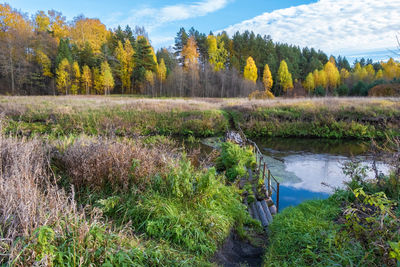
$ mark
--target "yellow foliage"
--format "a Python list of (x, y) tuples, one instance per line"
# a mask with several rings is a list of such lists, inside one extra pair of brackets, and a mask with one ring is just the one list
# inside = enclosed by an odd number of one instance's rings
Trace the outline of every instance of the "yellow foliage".
[(110, 66), (109, 65), (107, 61), (104, 61), (101, 65), (101, 71), (100, 76), (101, 74), (101, 80), (102, 86), (104, 90), (104, 94), (109, 94), (112, 90), (114, 86), (114, 81)]
[(193, 35), (188, 40), (186, 45), (183, 47), (182, 52), (182, 56), (184, 59), (184, 65), (185, 69), (196, 68), (197, 68), (198, 63), (198, 59), (199, 55), (197, 51), (197, 45)]
[(80, 68), (77, 62), (75, 60), (72, 65), (72, 77), (71, 90), (71, 94), (78, 94), (78, 93), (80, 89), (80, 81), (81, 75)]
[(65, 57), (60, 63), (56, 71), (56, 84), (58, 89), (60, 93), (68, 95), (71, 84), (70, 69), (70, 64), (69, 62)]
[(348, 79), (350, 78), (350, 74), (348, 70), (344, 68), (343, 67), (340, 71), (340, 75), (341, 83), (343, 83)]
[(268, 90), (262, 91), (256, 90), (249, 94), (248, 98), (251, 100), (254, 99), (274, 99), (275, 97), (272, 92)]
[(315, 85), (313, 73), (309, 73), (306, 78), (303, 84), (303, 86), (309, 93), (311, 92), (315, 89)]
[(381, 64), (383, 68), (383, 77), (388, 80), (391, 80), (395, 78), (399, 78), (400, 76), (400, 68), (399, 63), (395, 62), (393, 58), (390, 58), (387, 63), (381, 63)]
[(338, 70), (336, 67), (336, 65), (330, 61), (329, 61), (325, 64), (324, 69), (324, 71), (326, 75), (326, 87), (331, 89), (336, 88), (339, 86), (340, 82), (340, 75)]
[(81, 78), (83, 84), (85, 88), (85, 93), (88, 94), (90, 93), (90, 88), (92, 85), (92, 75), (90, 69), (87, 65), (84, 65), (82, 69), (82, 73)]
[(48, 30), (50, 25), (50, 18), (43, 12), (45, 11), (38, 11), (35, 17), (35, 27), (36, 31), (40, 32), (44, 32)]
[(152, 86), (154, 86), (155, 81), (154, 80), (154, 75), (152, 71), (148, 70), (146, 70), (145, 73), (145, 78), (146, 82)]
[(270, 90), (272, 88), (273, 84), (273, 80), (271, 72), (269, 67), (267, 63), (264, 68), (263, 77), (263, 82), (265, 91), (266, 90)]
[(293, 88), (293, 83), (292, 76), (288, 69), (287, 63), (283, 60), (282, 60), (280, 64), (280, 66), (278, 70), (278, 79), (279, 83), (282, 88), (284, 92)]
[(71, 35), (72, 41), (82, 50), (86, 43), (90, 43), (89, 44), (95, 53), (99, 53), (102, 45), (106, 42), (109, 35), (110, 34), (105, 25), (101, 23), (99, 19), (79, 18), (81, 19), (76, 20), (74, 24), (71, 29)]
[(255, 83), (258, 77), (257, 70), (257, 68), (254, 61), (252, 57), (249, 57), (247, 60), (246, 65), (244, 69), (244, 78)]
[(122, 89), (125, 90), (129, 90), (131, 86), (131, 78), (133, 71), (134, 63), (133, 59), (134, 51), (130, 42), (128, 38), (123, 46), (121, 41), (118, 41), (118, 45), (116, 49), (115, 50), (115, 55), (120, 64), (119, 74), (122, 84)]
[(42, 71), (42, 75), (46, 77), (53, 77), (53, 73), (51, 71), (51, 61), (47, 55), (45, 54), (40, 50), (36, 51), (36, 60), (41, 67)]
[(167, 71), (165, 63), (163, 57), (160, 61), (160, 62), (159, 66), (157, 70), (157, 74), (158, 78), (161, 82), (165, 80), (166, 78)]

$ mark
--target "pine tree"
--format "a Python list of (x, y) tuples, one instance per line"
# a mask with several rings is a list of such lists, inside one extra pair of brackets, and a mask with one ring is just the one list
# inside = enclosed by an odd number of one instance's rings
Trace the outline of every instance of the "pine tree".
[(244, 73), (243, 74), (245, 79), (246, 79), (255, 83), (256, 83), (258, 77), (257, 68), (254, 61), (252, 57), (248, 57), (246, 65), (244, 69)]
[(286, 64), (285, 60), (282, 60), (279, 67), (278, 74), (278, 78), (279, 84), (285, 93), (286, 92), (289, 91), (288, 90), (293, 88), (293, 83), (292, 76), (288, 69), (287, 62)]

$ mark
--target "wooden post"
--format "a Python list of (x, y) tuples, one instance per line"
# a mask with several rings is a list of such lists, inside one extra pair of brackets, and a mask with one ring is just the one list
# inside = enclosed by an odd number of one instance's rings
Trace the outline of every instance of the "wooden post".
[(277, 183), (277, 204), (276, 202), (277, 210), (277, 214), (279, 211), (279, 197), (280, 187), (280, 183)]
[(263, 174), (262, 178), (265, 184), (265, 175), (266, 167), (266, 163), (264, 162), (263, 170)]
[(268, 192), (269, 196), (272, 196), (271, 181), (271, 173), (269, 169), (268, 170)]

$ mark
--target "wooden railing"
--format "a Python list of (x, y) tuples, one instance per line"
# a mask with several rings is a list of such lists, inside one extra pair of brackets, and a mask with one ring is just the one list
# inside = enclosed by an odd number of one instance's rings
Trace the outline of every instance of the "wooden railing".
[[(267, 185), (268, 195), (272, 200), (272, 195), (274, 191), (276, 194), (276, 208), (278, 213), (279, 211), (279, 200), (280, 188), (280, 184), (277, 180), (272, 174), (265, 161), (264, 160), (264, 156), (261, 152), (257, 144), (251, 140), (246, 137), (239, 124), (238, 123), (235, 125), (239, 132), (242, 137), (243, 141), (247, 144), (250, 144), (253, 148), (253, 152), (255, 153), (256, 157), (257, 164), (257, 168), (256, 172), (258, 173), (258, 177), (260, 176), (261, 170), (262, 168), (263, 170), (262, 179), (265, 181), (267, 178)], [(274, 181), (276, 185), (276, 187), (272, 186), (272, 181)]]
[[(277, 212), (279, 212), (279, 200), (280, 188), (280, 184), (277, 179), (273, 176), (264, 159), (264, 157), (256, 143), (251, 140), (246, 138), (245, 142), (249, 144), (253, 147), (253, 151), (256, 156), (257, 167), (256, 172), (257, 173), (259, 178), (261, 174), (261, 170), (263, 170), (262, 173), (262, 178), (264, 181), (267, 180), (267, 186), (268, 196), (272, 198), (273, 192), (275, 192), (276, 196), (276, 204)], [(272, 181), (274, 181), (276, 185), (276, 187), (272, 185)]]

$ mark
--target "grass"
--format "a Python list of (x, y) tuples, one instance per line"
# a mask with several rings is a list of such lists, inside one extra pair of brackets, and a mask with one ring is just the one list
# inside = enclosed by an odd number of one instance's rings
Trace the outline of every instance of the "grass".
[(54, 140), (45, 138), (22, 139), (0, 136), (1, 159), (0, 192), (0, 238), (8, 241), (0, 244), (1, 251), (10, 256), (0, 256), (0, 262), (18, 266), (42, 265), (65, 266), (211, 266), (211, 257), (233, 229), (243, 233), (244, 226), (250, 229), (257, 227), (247, 212), (237, 188), (226, 184), (226, 177), (217, 174), (213, 168), (194, 167), (190, 158), (178, 151), (164, 137), (137, 139), (94, 137), (82, 135)]
[(382, 138), (386, 135), (400, 135), (400, 101), (396, 98), (336, 98), (256, 100), (238, 99), (184, 99), (180, 98), (170, 99), (155, 99), (126, 97), (80, 96), (72, 97), (0, 97), (0, 109), (5, 116), (6, 123), (5, 132), (24, 136), (40, 135), (47, 134), (55, 138), (71, 134), (79, 134), (113, 136), (164, 135), (203, 137), (222, 135), (228, 127), (230, 116), (240, 123), (246, 134), (252, 137), (317, 137), (338, 139), (347, 138), (363, 139), (374, 138)]
[[(269, 229), (270, 233), (270, 240), (264, 259), (265, 266), (399, 266), (400, 262), (399, 246), (400, 242), (399, 228), (400, 224), (399, 214), (400, 192), (398, 185), (399, 178), (398, 173), (399, 167), (398, 162), (394, 166), (393, 172), (386, 177), (381, 177), (376, 180), (365, 180), (365, 168), (358, 164), (350, 163), (344, 169), (351, 179), (346, 189), (337, 191), (329, 198), (325, 200), (319, 200), (307, 201), (296, 207), (287, 208), (275, 217)], [(398, 154), (392, 154), (393, 158), (398, 160)]]

